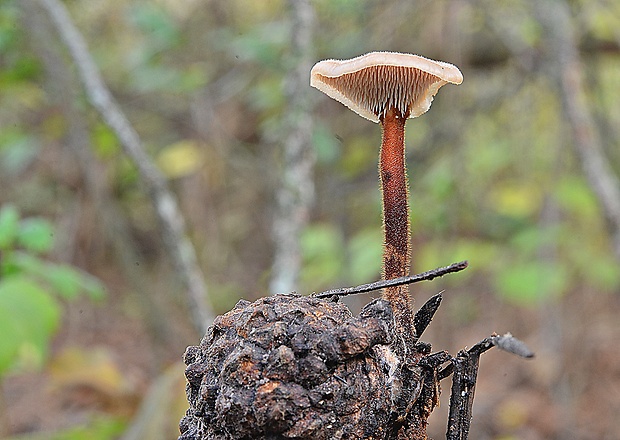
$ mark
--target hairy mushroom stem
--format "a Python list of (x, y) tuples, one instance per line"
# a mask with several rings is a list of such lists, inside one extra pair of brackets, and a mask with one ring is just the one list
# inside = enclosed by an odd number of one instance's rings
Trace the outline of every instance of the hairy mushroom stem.
[[(383, 278), (388, 280), (408, 275), (410, 263), (410, 235), (408, 213), (408, 189), (405, 169), (404, 128), (406, 119), (418, 117), (429, 110), (434, 96), (445, 83), (460, 84), (464, 78), (458, 68), (448, 63), (428, 59), (417, 55), (388, 52), (373, 52), (348, 60), (322, 60), (312, 68), (310, 81), (311, 85), (347, 106), (364, 118), (381, 123), (383, 131), (379, 170), (383, 197), (384, 255)], [(392, 305), (396, 328), (405, 351), (416, 341), (408, 286), (387, 287), (382, 294)]]
[[(387, 280), (408, 275), (410, 266), (410, 227), (408, 211), (408, 187), (405, 163), (405, 151), (404, 132), (407, 115), (402, 115), (398, 109), (390, 108), (380, 119), (382, 127), (382, 140), (380, 154), (379, 169), (381, 184), (383, 208), (384, 245), (383, 256), (384, 260), (383, 269), (383, 278)], [(408, 286), (395, 286), (384, 289), (383, 294), (384, 298), (392, 304), (396, 324), (402, 336), (406, 339), (413, 336), (413, 317)]]

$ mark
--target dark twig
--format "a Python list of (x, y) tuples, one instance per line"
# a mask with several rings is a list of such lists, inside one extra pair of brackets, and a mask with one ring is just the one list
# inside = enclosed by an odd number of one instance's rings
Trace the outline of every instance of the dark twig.
[(495, 334), (479, 342), (466, 351), (462, 350), (452, 359), (452, 363), (444, 368), (438, 375), (439, 381), (453, 373), (448, 426), (446, 436), (446, 440), (464, 440), (468, 438), (472, 414), (472, 409), (480, 355), (495, 346), (501, 349), (525, 358), (531, 358), (535, 355), (523, 342), (515, 338), (509, 333), (501, 336)]
[(419, 274), (391, 279), (378, 281), (353, 287), (348, 287), (329, 290), (316, 294), (311, 295), (318, 298), (327, 298), (333, 296), (345, 296), (355, 294), (365, 293), (379, 289), (413, 283), (423, 281), (429, 281), (435, 278), (443, 276), (447, 274), (461, 271), (468, 267), (468, 261), (463, 261), (447, 266), (427, 271)]
[[(472, 415), (472, 410), (480, 356), (481, 352), (474, 351), (473, 353), (462, 350), (458, 354), (452, 361), (454, 372), (452, 380), (448, 425), (446, 435), (446, 440), (465, 440), (468, 438)], [(492, 344), (488, 344), (488, 348), (492, 347)]]
[[(523, 342), (513, 336), (509, 333), (502, 336), (494, 334), (484, 339), (473, 346), (467, 351), (467, 353), (479, 356), (481, 354), (495, 346), (496, 346), (502, 350), (524, 358), (533, 358), (534, 354)], [(444, 368), (439, 373), (439, 381), (449, 376), (454, 370), (454, 365), (450, 364)]]
[(431, 297), (415, 314), (414, 319), (415, 336), (415, 340), (418, 340), (421, 336), (430, 323), (435, 313), (439, 307), (441, 303), (442, 299), (442, 291)]
[(440, 351), (426, 356), (421, 359), (419, 363), (420, 366), (430, 368), (428, 369), (434, 370), (438, 369), (439, 366), (446, 362), (450, 361), (452, 358), (448, 352), (444, 351)]

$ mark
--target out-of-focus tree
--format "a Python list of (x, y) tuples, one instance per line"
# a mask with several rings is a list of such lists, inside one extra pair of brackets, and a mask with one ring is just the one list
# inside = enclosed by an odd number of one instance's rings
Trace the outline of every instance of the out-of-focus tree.
[(313, 61), (313, 43), (314, 11), (310, 0), (290, 0), (289, 5), (291, 18), (289, 23), (291, 42), (289, 60), (286, 64), (288, 73), (283, 77), (287, 108), (283, 116), (286, 129), (282, 131), (284, 164), (276, 197), (277, 205), (273, 221), (274, 259), (270, 285), (270, 293), (295, 291), (297, 285), (301, 268), (302, 259), (300, 242), (303, 229), (307, 227), (314, 198), (314, 172), (315, 154), (312, 147), (312, 120), (310, 116), (309, 90), (307, 77)]
[(186, 236), (184, 217), (178, 208), (175, 195), (170, 192), (164, 176), (146, 153), (139, 135), (131, 124), (105, 84), (81, 34), (77, 29), (64, 5), (57, 0), (40, 0), (39, 2), (49, 15), (50, 19), (69, 52), (78, 72), (88, 100), (99, 112), (106, 123), (118, 138), (125, 152), (135, 167), (140, 180), (153, 204), (161, 229), (162, 240), (183, 283), (189, 305), (188, 309), (198, 330), (204, 332), (214, 317), (207, 300), (207, 290), (201, 269), (197, 265), (195, 251), (193, 245)]

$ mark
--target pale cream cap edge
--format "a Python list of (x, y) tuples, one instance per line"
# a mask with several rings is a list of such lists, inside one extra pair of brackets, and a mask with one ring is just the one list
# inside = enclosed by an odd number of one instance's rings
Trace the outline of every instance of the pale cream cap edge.
[(368, 67), (381, 65), (386, 66), (398, 66), (419, 69), (440, 79), (431, 85), (423, 100), (410, 114), (410, 118), (416, 117), (426, 112), (430, 107), (434, 96), (442, 85), (447, 83), (460, 84), (463, 80), (462, 74), (457, 67), (449, 63), (433, 60), (417, 55), (392, 52), (372, 52), (349, 60), (336, 60), (330, 59), (321, 61), (315, 64), (311, 71), (310, 85), (345, 105), (360, 115), (374, 122), (379, 122), (377, 115), (368, 109), (358, 105), (337, 89), (323, 82), (320, 77), (330, 77), (334, 78), (342, 75), (354, 73)]

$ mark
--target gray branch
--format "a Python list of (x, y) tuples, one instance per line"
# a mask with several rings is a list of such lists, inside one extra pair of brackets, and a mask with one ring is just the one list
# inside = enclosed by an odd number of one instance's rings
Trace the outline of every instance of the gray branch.
[(125, 152), (133, 162), (137, 169), (142, 183), (146, 189), (155, 208), (162, 230), (164, 244), (175, 265), (186, 290), (187, 298), (194, 322), (199, 331), (204, 332), (213, 319), (213, 313), (207, 302), (207, 290), (203, 275), (198, 265), (195, 250), (186, 234), (185, 223), (175, 197), (168, 187), (166, 180), (147, 154), (137, 133), (106, 86), (81, 34), (74, 24), (64, 4), (57, 0), (39, 0), (41, 5), (48, 13), (75, 64), (88, 99), (118, 138)]
[(562, 0), (547, 0), (549, 1), (533, 2), (537, 17), (545, 31), (548, 58), (550, 63), (550, 74), (560, 92), (564, 114), (570, 126), (574, 146), (586, 178), (598, 199), (611, 230), (614, 250), (620, 260), (620, 179), (615, 174), (605, 157), (599, 133), (595, 124), (586, 95), (583, 76), (583, 70), (578, 49), (574, 23), (567, 3)]

